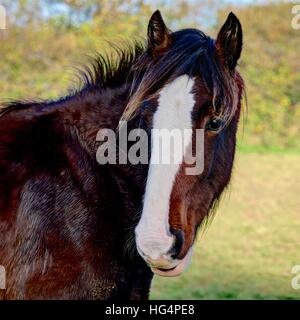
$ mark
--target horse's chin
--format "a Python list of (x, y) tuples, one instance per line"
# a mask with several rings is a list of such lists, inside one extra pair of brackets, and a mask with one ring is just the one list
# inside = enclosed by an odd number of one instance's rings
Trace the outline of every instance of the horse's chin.
[(191, 259), (191, 249), (190, 251), (182, 261), (175, 267), (171, 269), (166, 269), (166, 270), (153, 267), (151, 267), (152, 272), (156, 275), (162, 276), (165, 277), (175, 277), (181, 275), (185, 270), (189, 264), (189, 263)]

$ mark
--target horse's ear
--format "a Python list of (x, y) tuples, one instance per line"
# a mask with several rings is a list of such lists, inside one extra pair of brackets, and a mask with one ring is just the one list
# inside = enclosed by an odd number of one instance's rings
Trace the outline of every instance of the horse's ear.
[(242, 28), (240, 22), (236, 16), (231, 12), (228, 17), (218, 34), (216, 42), (216, 51), (223, 64), (231, 71), (234, 70), (240, 57), (242, 48), (243, 37), (242, 32)]
[(148, 26), (148, 50), (154, 55), (164, 51), (165, 50), (170, 46), (171, 42), (171, 31), (167, 28), (159, 10), (156, 10), (151, 17)]

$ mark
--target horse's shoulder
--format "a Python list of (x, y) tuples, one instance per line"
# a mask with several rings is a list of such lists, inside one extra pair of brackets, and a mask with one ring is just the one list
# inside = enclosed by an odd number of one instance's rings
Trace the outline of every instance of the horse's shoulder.
[(59, 177), (64, 170), (70, 171), (74, 176), (78, 176), (77, 169), (79, 168), (86, 173), (91, 170), (89, 164), (89, 155), (87, 149), (79, 140), (80, 130), (73, 124), (68, 122), (62, 111), (58, 108), (47, 105), (43, 106), (34, 105), (27, 108), (11, 110), (2, 117), (0, 115), (0, 170), (3, 174), (2, 177), (7, 176), (9, 172), (13, 171), (15, 175), (21, 175), (28, 178), (45, 173), (54, 177)]
[(38, 152), (41, 156), (44, 151), (50, 151), (50, 145), (52, 146), (61, 140), (61, 136), (59, 136), (59, 125), (56, 120), (55, 114), (47, 113), (49, 114), (37, 110), (33, 107), (29, 107), (26, 109), (14, 109), (0, 117), (0, 155), (5, 159), (13, 162), (26, 161), (26, 159), (30, 159), (35, 162), (33, 158), (37, 156)]
[(45, 173), (55, 176), (59, 175), (61, 168), (66, 166), (66, 158), (64, 144), (64, 133), (68, 130), (54, 113), (44, 112), (42, 108), (38, 111), (36, 107), (29, 107), (25, 109), (18, 109), (12, 110), (0, 117), (0, 170), (1, 174), (0, 181), (0, 189), (5, 188), (6, 181), (16, 186), (25, 183), (29, 178), (40, 174)]

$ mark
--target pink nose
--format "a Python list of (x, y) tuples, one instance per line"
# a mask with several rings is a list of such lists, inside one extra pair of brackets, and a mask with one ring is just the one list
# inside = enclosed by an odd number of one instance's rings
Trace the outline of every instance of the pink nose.
[(172, 233), (172, 237), (168, 237), (168, 246), (164, 245), (163, 250), (161, 247), (161, 243), (156, 241), (156, 242), (151, 239), (151, 241), (142, 242), (136, 233), (136, 239), (137, 249), (140, 254), (147, 263), (152, 266), (159, 268), (166, 269), (174, 267), (174, 260), (176, 260), (182, 248), (184, 240), (184, 235), (182, 231), (178, 230), (174, 230)]

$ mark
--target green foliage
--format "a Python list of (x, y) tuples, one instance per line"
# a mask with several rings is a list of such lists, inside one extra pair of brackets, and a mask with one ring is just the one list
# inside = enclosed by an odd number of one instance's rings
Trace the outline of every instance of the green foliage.
[[(278, 3), (262, 6), (251, 6), (239, 10), (235, 10), (242, 23), (244, 31), (244, 49), (240, 69), (246, 83), (249, 108), (245, 128), (241, 142), (248, 145), (261, 145), (268, 148), (273, 146), (289, 148), (300, 148), (300, 31), (291, 28), (291, 4), (282, 4)], [(220, 20), (224, 19), (225, 13), (223, 13)]]
[[(7, 2), (9, 22), (7, 30), (0, 30), (0, 54), (2, 58), (0, 62), (0, 100), (13, 99), (41, 99), (56, 98), (61, 95), (65, 95), (70, 87), (74, 86), (76, 67), (80, 66), (88, 61), (88, 55), (92, 55), (97, 51), (109, 50), (109, 46), (106, 40), (113, 42), (123, 39), (131, 39), (135, 36), (145, 34), (146, 20), (152, 14), (149, 6), (142, 4), (135, 4), (136, 13), (131, 5), (135, 2), (130, 0), (118, 1), (124, 5), (128, 4), (127, 8), (120, 5), (112, 5), (110, 1), (101, 1), (101, 9), (96, 10), (94, 15), (88, 18), (88, 13), (83, 23), (77, 23), (76, 19), (82, 10), (86, 12), (89, 8), (88, 4), (96, 4), (100, 1), (84, 1), (80, 7), (81, 1), (69, 1), (71, 5), (64, 14), (53, 15), (49, 18), (41, 18), (42, 10), (36, 1), (29, 0)], [(36, 10), (32, 10), (33, 3)], [(66, 1), (56, 1), (57, 3)]]
[[(69, 87), (74, 86), (75, 72), (73, 66), (77, 66), (87, 61), (87, 55), (103, 49), (109, 50), (109, 46), (104, 40), (117, 41), (123, 39), (131, 39), (135, 37), (145, 37), (147, 21), (153, 10), (147, 1), (133, 0), (102, 1), (94, 0), (83, 1), (79, 0), (43, 0), (39, 1), (27, 0), (3, 0), (8, 12), (8, 30), (0, 30), (0, 99), (19, 99), (54, 98), (67, 93)], [(246, 82), (249, 108), (244, 127), (240, 132), (239, 142), (244, 145), (255, 146), (289, 148), (300, 148), (300, 89), (300, 31), (291, 29), (291, 4), (274, 4), (232, 8), (241, 20), (245, 36), (243, 53), (240, 68)], [(167, 20), (173, 28), (191, 25), (196, 27), (197, 21), (203, 26), (205, 19), (212, 22), (211, 9), (211, 1), (203, 1), (200, 6), (197, 2), (186, 0), (176, 0), (173, 6), (166, 6), (170, 2), (161, 0), (161, 7)], [(222, 10), (219, 15), (216, 31), (224, 21), (229, 10)], [(215, 2), (215, 9), (221, 7), (220, 2)], [(58, 12), (58, 8), (63, 5), (64, 9)]]

